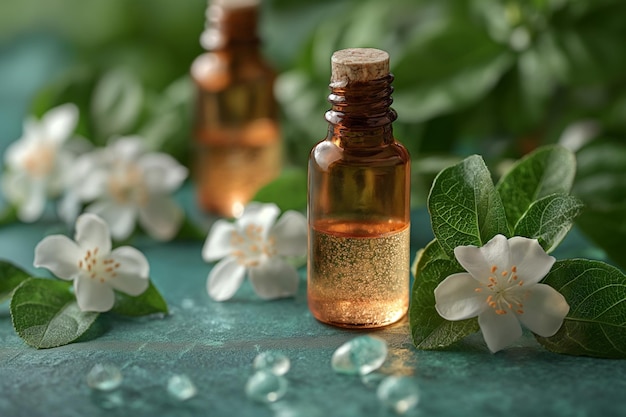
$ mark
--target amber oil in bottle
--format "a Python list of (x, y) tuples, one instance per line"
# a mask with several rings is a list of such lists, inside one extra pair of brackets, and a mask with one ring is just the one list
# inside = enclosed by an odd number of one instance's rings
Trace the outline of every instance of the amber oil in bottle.
[(309, 160), (308, 199), (309, 244), (308, 255), (308, 303), (313, 316), (322, 322), (343, 327), (370, 328), (388, 325), (401, 319), (407, 311), (409, 299), (410, 159), (408, 152), (393, 136), (392, 123), (397, 116), (391, 105), (393, 75), (389, 74), (389, 55), (381, 50), (365, 48), (340, 50), (333, 54), (329, 101), (333, 107), (324, 115), (329, 124), (327, 137), (313, 148)]
[(258, 0), (214, 0), (207, 9), (207, 26), (201, 37), (201, 43), (207, 52), (196, 58), (191, 67), (191, 75), (197, 90), (195, 107), (194, 128), (193, 170), (198, 204), (205, 211), (228, 217), (240, 216), (244, 206), (262, 186), (267, 184), (279, 174), (281, 163), (281, 144), (276, 103), (273, 93), (275, 74), (263, 58), (257, 33), (258, 9)]

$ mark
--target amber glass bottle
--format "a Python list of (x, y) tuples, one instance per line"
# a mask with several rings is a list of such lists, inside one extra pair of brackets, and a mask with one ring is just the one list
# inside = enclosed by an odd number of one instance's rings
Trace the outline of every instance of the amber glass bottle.
[(407, 312), (409, 297), (410, 160), (407, 150), (393, 138), (392, 123), (397, 117), (395, 111), (390, 108), (393, 76), (389, 72), (389, 54), (380, 50), (363, 48), (337, 51), (332, 56), (332, 71), (329, 100), (333, 107), (324, 115), (329, 124), (328, 136), (313, 148), (309, 161), (308, 206), (309, 235), (308, 270), (308, 301), (311, 312), (318, 320), (337, 326), (366, 328), (383, 326), (398, 321)]
[(195, 108), (193, 168), (199, 206), (206, 211), (228, 217), (236, 217), (241, 214), (243, 207), (259, 189), (278, 175), (281, 163), (281, 145), (277, 114), (277, 107), (273, 94), (274, 72), (263, 59), (257, 34), (258, 1), (244, 0), (216, 0), (207, 8), (207, 27), (201, 38), (201, 43), (207, 51), (193, 62), (190, 73), (197, 87), (197, 100)]

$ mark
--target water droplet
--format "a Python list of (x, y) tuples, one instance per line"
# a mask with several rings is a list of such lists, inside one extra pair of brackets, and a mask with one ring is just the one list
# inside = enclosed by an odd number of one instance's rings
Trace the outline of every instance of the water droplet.
[(266, 370), (278, 375), (284, 375), (290, 370), (290, 359), (281, 353), (274, 351), (265, 351), (256, 356), (253, 362), (253, 368), (257, 371)]
[(197, 394), (197, 390), (195, 386), (191, 380), (187, 375), (181, 374), (183, 375), (174, 375), (168, 380), (167, 389), (170, 394), (176, 398), (182, 401), (188, 400), (193, 397)]
[(109, 364), (96, 364), (89, 372), (87, 375), (87, 383), (90, 388), (103, 391), (109, 391), (118, 387), (121, 383), (123, 378), (120, 370), (115, 365)]
[(387, 354), (387, 343), (382, 339), (377, 337), (365, 335), (357, 337), (341, 345), (333, 354), (331, 362), (333, 368), (337, 373), (365, 375), (379, 368), (385, 361)]
[(245, 388), (245, 392), (248, 397), (256, 401), (267, 403), (275, 402), (282, 398), (285, 394), (287, 390), (287, 381), (283, 376), (275, 374), (267, 370), (263, 370), (257, 372), (250, 377), (247, 382)]
[(392, 409), (398, 414), (403, 414), (416, 407), (419, 401), (419, 389), (414, 379), (409, 377), (399, 376), (389, 376), (381, 382), (377, 390), (377, 397), (384, 405)]
[(194, 300), (189, 298), (184, 298), (181, 303), (181, 307), (186, 310), (193, 309), (195, 305), (195, 304)]

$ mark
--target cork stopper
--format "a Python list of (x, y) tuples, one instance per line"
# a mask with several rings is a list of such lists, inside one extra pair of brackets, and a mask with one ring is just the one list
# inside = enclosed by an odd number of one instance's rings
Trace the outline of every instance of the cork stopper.
[(383, 78), (389, 74), (389, 54), (382, 50), (370, 48), (353, 48), (336, 51), (332, 56), (331, 61), (331, 86), (341, 86), (355, 82), (365, 82)]

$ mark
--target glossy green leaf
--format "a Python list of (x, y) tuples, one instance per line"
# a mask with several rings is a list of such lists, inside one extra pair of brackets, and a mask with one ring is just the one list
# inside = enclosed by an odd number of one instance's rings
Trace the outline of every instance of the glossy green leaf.
[(498, 183), (496, 188), (503, 202), (510, 227), (514, 226), (529, 208), (533, 202), (552, 194), (569, 194), (576, 171), (576, 162), (574, 154), (565, 148), (557, 146), (548, 146), (540, 148), (524, 157), (516, 163)]
[(578, 226), (596, 245), (604, 250), (614, 263), (626, 269), (626, 258), (624, 248), (626, 240), (626, 144), (622, 141), (604, 141), (588, 145), (577, 153), (578, 169), (572, 193), (580, 198), (585, 203), (585, 209), (575, 222)]
[(583, 208), (582, 202), (575, 197), (562, 194), (555, 194), (545, 197), (531, 204), (529, 208), (516, 225), (514, 231), (514, 235), (537, 239), (545, 251), (549, 253), (553, 251), (563, 239), (572, 227), (574, 220), (581, 212)]
[(447, 255), (452, 259), (454, 248), (461, 245), (470, 245), (481, 246), (497, 234), (502, 234), (508, 237), (510, 233), (507, 224), (504, 208), (492, 181), (490, 173), (481, 157), (476, 155), (467, 158), (460, 163), (441, 171), (434, 181), (428, 200), (428, 207), (431, 217), (432, 228), (435, 236)]
[(289, 210), (296, 210), (301, 211), (306, 209), (307, 199), (307, 172), (303, 169), (291, 168), (293, 169), (285, 169), (278, 178), (273, 181), (259, 190), (253, 199), (254, 201), (272, 203), (277, 204), (282, 211)]
[(132, 296), (121, 293), (116, 293), (116, 303), (111, 311), (121, 315), (137, 317), (146, 315), (163, 313), (168, 314), (168, 307), (166, 302), (156, 287), (155, 287), (151, 281), (148, 289), (143, 293), (138, 296)]
[(50, 348), (65, 345), (73, 342), (86, 332), (92, 325), (100, 313), (92, 312), (82, 312), (77, 305), (74, 294), (70, 290), (72, 283), (48, 279), (32, 278), (25, 281), (15, 290), (11, 302), (10, 309), (14, 328), (19, 336), (29, 345), (38, 348)]
[(422, 269), (429, 263), (435, 260), (441, 259), (448, 260), (448, 256), (444, 252), (436, 239), (432, 239), (424, 248), (419, 249), (411, 266), (411, 272), (413, 276), (417, 276), (419, 272), (418, 268)]
[(9, 298), (13, 291), (24, 281), (30, 277), (30, 276), (27, 272), (7, 261), (0, 260), (0, 302), (2, 302)]
[(543, 282), (554, 288), (564, 296), (570, 306), (570, 310), (561, 328), (554, 336), (546, 338), (537, 336), (538, 341), (548, 349), (558, 353), (613, 358), (626, 358), (626, 276), (618, 269), (602, 262), (582, 259), (557, 261)]
[(409, 313), (409, 322), (414, 344), (417, 348), (426, 350), (444, 348), (479, 330), (477, 318), (460, 321), (449, 321), (442, 318), (435, 309), (435, 303), (434, 290), (448, 275), (464, 271), (456, 261), (448, 259), (436, 240), (432, 240), (418, 256), (414, 272), (415, 278), (412, 289)]

